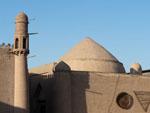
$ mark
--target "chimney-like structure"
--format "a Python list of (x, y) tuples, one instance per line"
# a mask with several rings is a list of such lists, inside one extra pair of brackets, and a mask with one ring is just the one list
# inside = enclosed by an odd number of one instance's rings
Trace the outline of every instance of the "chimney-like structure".
[(15, 33), (14, 38), (14, 46), (13, 50), (15, 61), (15, 68), (14, 75), (15, 79), (14, 86), (14, 113), (29, 113), (29, 100), (28, 83), (28, 73), (27, 60), (27, 56), (29, 53), (29, 42), (28, 25), (28, 18), (26, 14), (22, 12), (17, 15), (15, 23), (16, 25)]

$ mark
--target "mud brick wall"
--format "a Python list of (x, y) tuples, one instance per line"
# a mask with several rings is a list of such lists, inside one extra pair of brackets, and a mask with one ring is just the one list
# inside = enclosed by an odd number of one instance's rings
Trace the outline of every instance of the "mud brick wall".
[(10, 53), (10, 48), (6, 47), (6, 48), (4, 47), (2, 48), (0, 48), (0, 113), (13, 113), (13, 104), (14, 90), (13, 92), (14, 84), (14, 58), (13, 54)]

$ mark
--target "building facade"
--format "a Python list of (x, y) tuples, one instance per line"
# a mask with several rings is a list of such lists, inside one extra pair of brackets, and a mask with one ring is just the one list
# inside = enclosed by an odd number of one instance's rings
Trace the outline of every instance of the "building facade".
[(150, 101), (150, 70), (145, 70), (143, 71), (141, 66), (137, 63), (131, 66), (130, 73), (126, 73), (125, 69), (122, 63), (103, 47), (90, 38), (86, 38), (69, 51), (68, 53), (61, 57), (58, 61), (51, 64), (45, 64), (28, 70), (27, 63), (27, 56), (29, 53), (29, 44), (28, 21), (28, 16), (24, 13), (20, 13), (16, 18), (16, 29), (14, 37), (14, 44), (13, 48), (8, 45), (7, 46), (1, 45), (0, 50), (1, 55), (0, 56), (0, 113), (150, 113), (150, 107), (149, 109)]

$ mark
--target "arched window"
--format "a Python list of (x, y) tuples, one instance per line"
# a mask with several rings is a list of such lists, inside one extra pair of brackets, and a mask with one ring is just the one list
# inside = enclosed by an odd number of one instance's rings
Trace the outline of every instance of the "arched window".
[(19, 41), (17, 37), (15, 40), (15, 49), (18, 49), (19, 45)]
[(23, 38), (23, 49), (26, 49), (26, 38)]

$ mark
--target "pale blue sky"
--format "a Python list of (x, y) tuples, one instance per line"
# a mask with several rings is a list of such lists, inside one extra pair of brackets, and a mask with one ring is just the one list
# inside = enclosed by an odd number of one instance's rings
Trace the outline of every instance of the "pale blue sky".
[[(131, 64), (135, 62), (139, 62), (142, 65), (143, 69), (150, 69), (150, 52), (149, 54), (150, 44), (150, 0), (0, 0), (0, 43), (4, 42), (9, 43), (7, 42), (13, 43), (13, 37), (15, 24), (14, 23), (15, 16), (21, 11), (23, 11), (29, 16), (30, 22), (29, 28), (30, 32), (39, 32), (38, 35), (31, 36), (30, 43), (31, 56), (36, 54), (36, 57), (29, 59), (29, 67), (32, 67), (51, 62), (56, 61), (59, 57), (63, 55), (72, 47), (79, 42), (85, 38), (83, 37), (89, 36), (102, 45), (107, 49), (123, 63), (127, 71), (128, 71)], [(31, 19), (35, 19), (34, 21)]]

